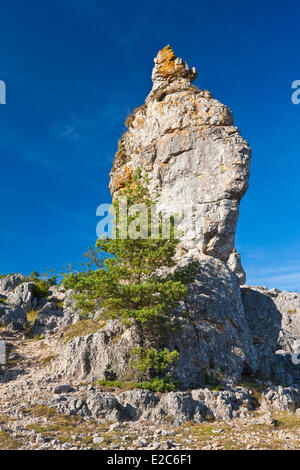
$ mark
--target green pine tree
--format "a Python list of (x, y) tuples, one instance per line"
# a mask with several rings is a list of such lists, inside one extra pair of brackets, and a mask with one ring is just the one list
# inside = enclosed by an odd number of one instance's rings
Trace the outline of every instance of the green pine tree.
[[(174, 219), (170, 221), (170, 237), (166, 239), (162, 238), (161, 231), (162, 225), (159, 221), (159, 239), (154, 239), (150, 237), (151, 211), (155, 203), (149, 196), (146, 184), (147, 180), (141, 178), (138, 171), (132, 180), (118, 196), (127, 197), (128, 210), (134, 204), (143, 204), (147, 209), (147, 220), (138, 227), (141, 233), (146, 234), (147, 238), (120, 238), (123, 228), (119, 198), (112, 202), (116, 217), (115, 230), (115, 238), (98, 239), (95, 250), (90, 250), (87, 255), (89, 259), (86, 272), (76, 273), (71, 273), (65, 277), (63, 283), (66, 288), (73, 288), (76, 292), (77, 306), (81, 308), (83, 313), (87, 314), (100, 308), (104, 318), (113, 319), (119, 319), (128, 324), (134, 324), (139, 331), (141, 342), (141, 359), (147, 349), (154, 348), (161, 349), (164, 345), (166, 334), (173, 325), (171, 312), (185, 296), (187, 292), (187, 284), (193, 281), (197, 268), (196, 263), (192, 263), (184, 268), (178, 268), (173, 260), (179, 240), (175, 238)], [(131, 224), (136, 224), (136, 215), (128, 217), (125, 229), (130, 230)], [(92, 269), (92, 264), (96, 265), (96, 269)]]

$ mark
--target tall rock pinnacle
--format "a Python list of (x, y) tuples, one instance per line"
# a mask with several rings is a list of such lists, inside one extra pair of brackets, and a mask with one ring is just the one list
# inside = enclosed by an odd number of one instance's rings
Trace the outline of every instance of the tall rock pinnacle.
[(192, 215), (193, 229), (189, 220), (181, 225), (186, 234), (181, 244), (181, 254), (196, 258), (203, 253), (227, 262), (234, 248), (236, 227), (240, 201), (247, 189), (248, 183), (251, 153), (248, 143), (241, 137), (238, 128), (234, 126), (232, 113), (230, 109), (212, 97), (210, 92), (200, 90), (191, 83), (198, 76), (195, 68), (190, 69), (184, 61), (176, 57), (170, 46), (165, 46), (154, 60), (155, 65), (152, 73), (153, 87), (144, 104), (135, 110), (126, 121), (128, 129), (120, 139), (111, 174), (110, 188), (113, 196), (129, 181), (136, 168), (140, 168), (149, 177), (149, 190), (151, 194), (159, 194), (159, 207), (167, 212), (174, 212), (174, 203), (179, 204), (180, 212), (187, 212), (191, 204), (198, 209), (197, 213)]

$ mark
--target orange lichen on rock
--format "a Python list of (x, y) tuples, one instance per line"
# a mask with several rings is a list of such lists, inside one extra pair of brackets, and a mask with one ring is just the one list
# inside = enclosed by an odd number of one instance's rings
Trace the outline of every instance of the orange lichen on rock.
[(115, 192), (124, 187), (125, 187), (126, 183), (130, 182), (132, 180), (133, 170), (132, 168), (125, 164), (122, 169), (121, 171), (115, 172), (111, 172), (111, 178), (109, 187), (112, 197)]
[(158, 52), (158, 54), (156, 58), (156, 67), (158, 72), (162, 75), (166, 77), (167, 77), (174, 74), (175, 72), (175, 64), (176, 56), (174, 52), (171, 47), (168, 45), (167, 46), (162, 49), (162, 50)]
[(168, 45), (158, 52), (157, 56), (154, 61), (155, 62), (154, 73), (153, 78), (159, 77), (165, 80), (170, 80), (184, 77), (192, 81), (197, 77), (197, 73), (195, 68), (189, 69), (187, 63), (181, 59), (176, 57), (175, 53), (169, 45)]

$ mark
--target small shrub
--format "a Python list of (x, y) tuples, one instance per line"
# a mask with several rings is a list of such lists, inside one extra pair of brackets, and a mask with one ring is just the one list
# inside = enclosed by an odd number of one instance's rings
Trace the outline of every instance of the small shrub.
[(14, 274), (15, 273), (12, 273), (8, 274), (0, 274), (0, 279), (2, 279), (8, 276), (10, 276)]
[(53, 275), (50, 277), (46, 274), (43, 276), (46, 278), (42, 279), (40, 278), (40, 274), (36, 271), (34, 271), (27, 277), (28, 281), (34, 282), (35, 286), (33, 290), (33, 296), (39, 299), (47, 297), (49, 294), (49, 288), (57, 284), (57, 276)]
[(50, 284), (49, 283), (47, 280), (40, 279), (36, 281), (35, 282), (35, 286), (33, 290), (33, 296), (39, 299), (43, 298), (48, 297), (49, 293)]
[(168, 377), (155, 377), (147, 381), (139, 382), (130, 382), (114, 380), (99, 380), (98, 385), (106, 389), (118, 388), (121, 389), (138, 389), (149, 390), (153, 392), (162, 392), (160, 393), (167, 392), (176, 391), (178, 385), (177, 381), (172, 380)]
[(135, 368), (136, 370), (140, 372), (141, 378), (148, 378), (154, 376), (156, 379), (163, 376), (167, 368), (179, 359), (179, 353), (175, 350), (171, 352), (169, 349), (165, 348), (163, 350), (159, 350), (151, 348), (145, 350), (142, 348), (134, 348), (131, 352), (132, 357), (135, 358), (130, 361), (130, 366)]

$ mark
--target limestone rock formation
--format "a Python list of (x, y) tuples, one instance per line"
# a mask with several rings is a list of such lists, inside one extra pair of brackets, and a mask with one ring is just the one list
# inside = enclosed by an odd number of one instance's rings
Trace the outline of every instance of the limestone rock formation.
[[(204, 385), (208, 375), (216, 375), (228, 382), (238, 382), (244, 370), (256, 371), (258, 367), (257, 352), (253, 344), (252, 335), (245, 318), (239, 284), (246, 282), (239, 255), (233, 253), (239, 202), (248, 187), (250, 159), (250, 149), (234, 125), (231, 111), (205, 91), (201, 91), (191, 84), (198, 74), (194, 68), (190, 69), (182, 59), (177, 58), (168, 45), (158, 53), (152, 75), (153, 87), (144, 105), (137, 109), (127, 121), (128, 130), (120, 140), (111, 175), (110, 189), (114, 198), (131, 176), (138, 167), (149, 177), (149, 193), (154, 196), (159, 193), (158, 208), (168, 213), (187, 212), (193, 207), (192, 216), (183, 220), (181, 226), (184, 232), (178, 263), (185, 263), (195, 258), (200, 262), (199, 274), (186, 299), (174, 314), (174, 318), (183, 319), (187, 310), (192, 321), (183, 322), (180, 334), (169, 337), (169, 347), (180, 351), (180, 360), (173, 374), (183, 387)], [(66, 353), (58, 360), (62, 376), (93, 380), (97, 378), (122, 377), (128, 373), (128, 362), (131, 349), (139, 345), (139, 338), (133, 328), (126, 330), (119, 322), (109, 322), (102, 330), (85, 338), (78, 338), (69, 344)]]
[(6, 295), (14, 290), (17, 286), (26, 281), (26, 277), (21, 274), (13, 274), (5, 276), (4, 276), (0, 278), (0, 294)]
[[(191, 219), (184, 220), (182, 228), (186, 229), (177, 258), (179, 265), (195, 259), (199, 261), (199, 271), (195, 282), (190, 286), (188, 295), (172, 316), (183, 323), (180, 332), (169, 336), (168, 348), (178, 350), (180, 354), (179, 362), (171, 372), (182, 387), (194, 387), (203, 386), (213, 377), (223, 383), (239, 383), (243, 374), (255, 375), (287, 385), (292, 383), (297, 374), (290, 360), (290, 351), (286, 347), (287, 330), (282, 331), (281, 316), (278, 306), (277, 293), (248, 288), (240, 289), (239, 284), (245, 285), (246, 279), (239, 255), (234, 248), (234, 242), (239, 203), (248, 186), (251, 149), (234, 126), (231, 111), (205, 91), (201, 91), (191, 84), (198, 74), (182, 60), (177, 58), (168, 45), (158, 53), (152, 75), (153, 87), (144, 104), (127, 119), (128, 130), (120, 140), (111, 175), (110, 187), (113, 197), (117, 197), (119, 191), (132, 176), (135, 169), (139, 168), (148, 176), (150, 194), (159, 194), (159, 208), (174, 213), (174, 202), (181, 203), (180, 210), (187, 211), (191, 204), (199, 209)], [(131, 349), (140, 345), (140, 339), (134, 328), (126, 328), (118, 321), (108, 322), (104, 328), (89, 336), (77, 338), (69, 343), (56, 364), (57, 370), (64, 378), (87, 380), (122, 378), (129, 374), (128, 365)], [(285, 324), (290, 324), (294, 321), (287, 318)], [(184, 321), (187, 312), (190, 320)], [(197, 225), (200, 230), (194, 230)]]
[(13, 304), (18, 305), (24, 309), (27, 312), (31, 310), (33, 306), (34, 300), (34, 293), (33, 295), (35, 284), (32, 282), (23, 282), (7, 295), (7, 301)]
[(185, 232), (181, 247), (187, 251), (194, 250), (195, 256), (200, 252), (227, 261), (234, 247), (236, 224), (237, 224), (239, 203), (247, 189), (248, 183), (251, 151), (248, 144), (240, 135), (238, 128), (234, 126), (231, 110), (212, 97), (209, 92), (200, 90), (191, 84), (197, 74), (195, 69), (189, 69), (185, 62), (177, 58), (171, 48), (168, 46), (158, 53), (152, 75), (153, 87), (144, 105), (136, 109), (131, 117), (127, 120), (128, 130), (121, 138), (111, 174), (110, 189), (114, 198), (138, 167), (149, 176), (149, 187), (151, 194), (160, 194), (158, 208), (168, 213), (177, 213), (179, 208), (186, 214), (192, 214), (182, 221), (181, 228)]
[(71, 313), (63, 308), (60, 308), (55, 301), (52, 300), (48, 302), (40, 309), (32, 329), (32, 334), (40, 336), (45, 335), (53, 334), (78, 321), (79, 321), (79, 315), (74, 312)]
[(10, 325), (17, 328), (23, 328), (23, 327), (26, 323), (26, 314), (24, 310), (20, 307), (16, 305), (7, 304), (3, 303), (5, 304), (0, 303), (0, 326), (8, 326)]
[(245, 411), (251, 410), (255, 407), (253, 398), (248, 390), (238, 387), (231, 390), (217, 391), (212, 391), (206, 388), (195, 390), (191, 392), (172, 392), (161, 395), (142, 390), (130, 390), (117, 394), (100, 392), (93, 389), (87, 392), (85, 399), (81, 399), (77, 396), (54, 398), (51, 403), (58, 411), (65, 414), (96, 418), (101, 423), (116, 421), (135, 421), (159, 423), (170, 422), (177, 427), (188, 421), (199, 422), (218, 420), (228, 421), (239, 416)]
[[(253, 345), (251, 332), (245, 319), (238, 279), (222, 261), (207, 256), (201, 256), (199, 273), (187, 297), (174, 315), (182, 324), (180, 332), (175, 335), (170, 335), (169, 342), (169, 348), (180, 351), (180, 359), (174, 370), (173, 375), (183, 387), (195, 387), (206, 384), (207, 376), (217, 377), (228, 382), (239, 382), (242, 372), (246, 369), (255, 372), (258, 366), (256, 351)], [(85, 380), (124, 378), (129, 372), (130, 351), (135, 347), (140, 346), (140, 339), (134, 328), (129, 328), (117, 321), (109, 321), (105, 326), (97, 332), (88, 336), (77, 338), (68, 343), (66, 351), (61, 355), (57, 362), (58, 371), (64, 377), (70, 379), (75, 377)], [(189, 322), (183, 319), (188, 310)]]

